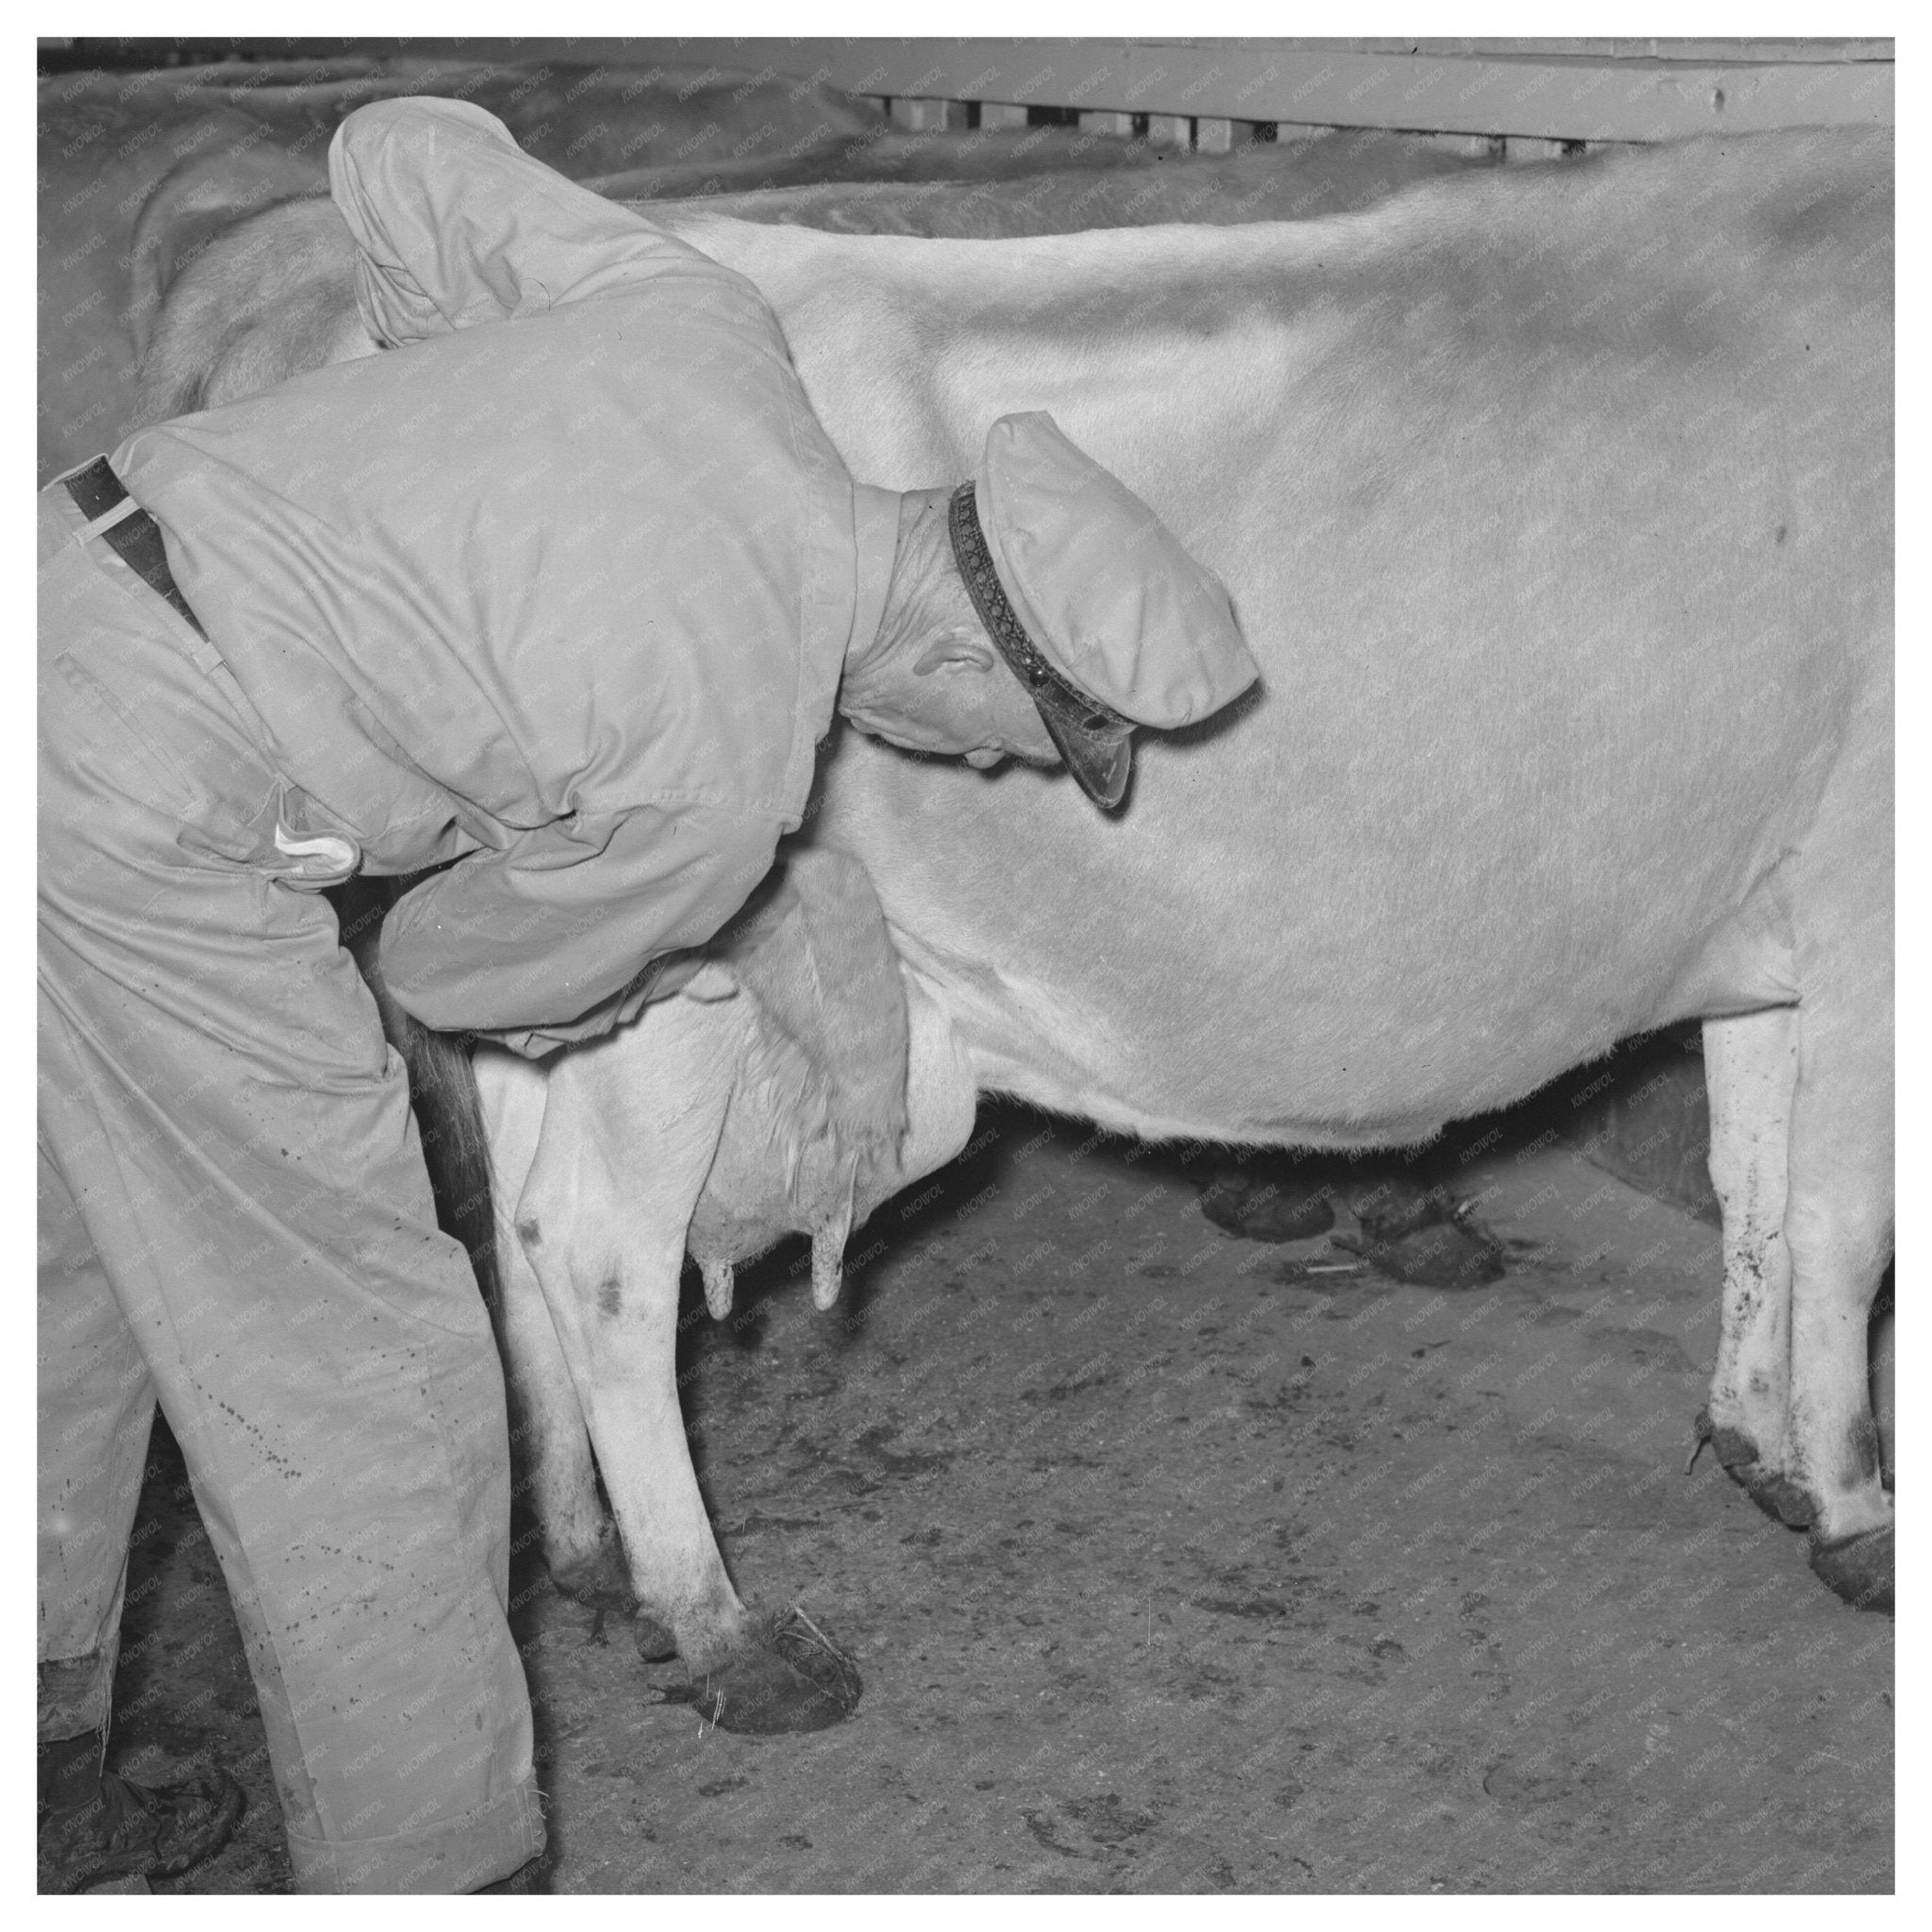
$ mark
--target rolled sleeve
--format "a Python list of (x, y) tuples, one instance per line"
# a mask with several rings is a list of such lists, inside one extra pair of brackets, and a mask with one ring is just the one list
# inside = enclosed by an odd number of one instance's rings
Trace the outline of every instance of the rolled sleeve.
[(466, 101), (417, 97), (373, 103), (347, 116), (335, 134), (328, 155), (329, 189), (358, 244), (358, 292), (364, 324), (377, 340), (399, 347), (473, 325), (548, 310), (669, 274), (741, 279), (621, 205), (578, 186), (523, 152), (498, 119)]
[(707, 941), (737, 912), (771, 866), (780, 828), (777, 821), (707, 805), (653, 805), (600, 819), (564, 819), (529, 833), (507, 851), (475, 855), (408, 891), (385, 921), (379, 954), (385, 983), (407, 1010), (432, 1028), (496, 1033), (522, 1051), (534, 1052), (608, 1029), (649, 995), (641, 974), (653, 959)]

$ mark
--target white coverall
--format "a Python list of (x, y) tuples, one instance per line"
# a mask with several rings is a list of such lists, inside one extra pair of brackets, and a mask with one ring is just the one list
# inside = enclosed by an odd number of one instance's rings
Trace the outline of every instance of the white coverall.
[(40, 1728), (71, 1738), (108, 1715), (130, 1527), (157, 1396), (179, 1441), (246, 1641), (299, 1886), (311, 1890), (464, 1890), (508, 1875), (543, 1845), (527, 1694), (506, 1613), (509, 1486), (501, 1370), (466, 1255), (438, 1229), (400, 1061), (293, 845), (345, 853), (377, 874), (456, 859), (391, 914), (382, 959), (400, 1002), (432, 1025), (491, 1030), (530, 1050), (609, 1026), (648, 958), (707, 939), (741, 906), (802, 810), (847, 646), (876, 633), (896, 539), (896, 498), (852, 482), (811, 415), (774, 320), (750, 283), (521, 155), (492, 117), (455, 101), (394, 102), (349, 117), (330, 151), (331, 190), (357, 238), (365, 318), (394, 349), (130, 438), (113, 466), (161, 527), (174, 577), (210, 636), (207, 643), (90, 530), (59, 482), (40, 497)]

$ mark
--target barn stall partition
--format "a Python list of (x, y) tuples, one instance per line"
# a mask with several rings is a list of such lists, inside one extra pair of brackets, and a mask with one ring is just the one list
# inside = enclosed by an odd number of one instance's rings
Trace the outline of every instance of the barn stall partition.
[(1891, 42), (1880, 40), (1686, 41), (1611, 39), (1553, 41), (1008, 40), (985, 39), (902, 41), (703, 39), (628, 43), (625, 53), (789, 75), (879, 100), (899, 125), (918, 130), (1010, 129), (1072, 121), (1094, 134), (1140, 139), (1178, 151), (1224, 154), (1246, 142), (1286, 140), (1343, 128), (1427, 135), (1461, 152), (1513, 161), (1581, 153), (1591, 145), (1807, 125), (1890, 125), (1893, 112)]
[[(760, 83), (784, 75), (876, 102), (902, 129), (958, 132), (1060, 125), (1185, 153), (1224, 154), (1243, 144), (1360, 128), (1425, 136), (1469, 155), (1521, 162), (1580, 153), (1592, 145), (1807, 125), (1890, 125), (1894, 110), (1892, 42), (1882, 38), (1688, 39), (1170, 39), (449, 38), (425, 37), (396, 44), (413, 58), (511, 62), (535, 74), (545, 62), (609, 64), (643, 80), (675, 69), (695, 90), (712, 81)], [(42, 40), (41, 71), (192, 67), (223, 60), (352, 60), (375, 43), (336, 39), (135, 40)]]

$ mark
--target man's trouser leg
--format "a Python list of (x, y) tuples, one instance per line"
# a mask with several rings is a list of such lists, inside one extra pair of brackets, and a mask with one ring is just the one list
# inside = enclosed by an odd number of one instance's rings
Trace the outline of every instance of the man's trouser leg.
[(39, 1307), (39, 1730), (43, 1740), (62, 1740), (104, 1729), (108, 1722), (128, 1542), (142, 1484), (155, 1401), (153, 1385), (107, 1281), (77, 1208), (42, 1144), (38, 1157)]
[[(82, 1227), (52, 1240), (40, 1319), (56, 1367), (42, 1388), (42, 1633), (63, 1724), (104, 1701), (112, 1665), (142, 1400), (131, 1368), (138, 1355), (177, 1438), (233, 1599), (262, 1709), (298, 1885), (309, 1890), (465, 1890), (505, 1876), (542, 1848), (527, 1694), (506, 1617), (509, 1477), (501, 1369), (466, 1256), (438, 1230), (403, 1074), (324, 902), (270, 877), (278, 786), (235, 714), (187, 658), (194, 635), (100, 544), (71, 541), (79, 520), (52, 491), (42, 497), (40, 1124), (57, 1224), (71, 1199)], [(92, 1538), (75, 1520), (82, 1507), (109, 1518)], [(99, 1301), (104, 1283), (127, 1335), (121, 1341)]]

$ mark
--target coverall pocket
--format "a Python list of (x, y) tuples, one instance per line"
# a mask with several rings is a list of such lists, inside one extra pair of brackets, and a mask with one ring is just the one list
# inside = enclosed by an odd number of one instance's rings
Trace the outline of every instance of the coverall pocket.
[(43, 708), (41, 733), (61, 758), (112, 795), (126, 797), (177, 823), (175, 843), (189, 857), (243, 864), (282, 864), (271, 843), (276, 781), (252, 755), (210, 730), (204, 747), (205, 770), (198, 770), (178, 746), (172, 747), (73, 652), (61, 652), (53, 662), (72, 699), (58, 713)]
[[(139, 723), (129, 711), (68, 652), (59, 654), (55, 666), (72, 696), (59, 749), (69, 761), (90, 769), (112, 790), (175, 818), (186, 817), (196, 801), (196, 788), (179, 763)], [(42, 719), (42, 737), (50, 735), (51, 720)]]

